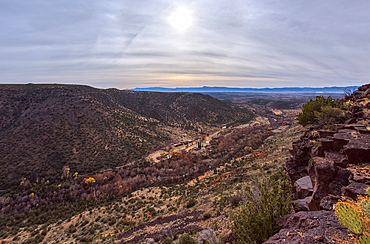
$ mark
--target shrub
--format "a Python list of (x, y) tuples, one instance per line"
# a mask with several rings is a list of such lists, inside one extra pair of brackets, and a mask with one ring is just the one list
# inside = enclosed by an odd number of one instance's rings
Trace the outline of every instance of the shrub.
[[(338, 110), (336, 110), (332, 111), (331, 108), (340, 108), (340, 102), (336, 99), (334, 99), (329, 96), (328, 98), (324, 98), (323, 96), (317, 96), (315, 100), (311, 100), (305, 104), (303, 104), (303, 108), (301, 113), (299, 113), (297, 117), (299, 124), (306, 126), (309, 124), (318, 124), (324, 122), (324, 124), (329, 123), (329, 121), (321, 121), (328, 116), (325, 115), (326, 114), (328, 114), (333, 113), (337, 115), (338, 115)], [(323, 112), (323, 110), (324, 106), (325, 108)], [(325, 114), (321, 115), (323, 113)]]
[(173, 244), (173, 240), (172, 239), (167, 237), (167, 238), (163, 240), (162, 244)]
[(252, 243), (257, 244), (265, 242), (271, 236), (279, 230), (279, 226), (276, 224), (279, 218), (290, 213), (292, 209), (291, 198), (290, 200), (291, 188), (290, 182), (286, 179), (284, 170), (281, 169), (269, 176), (262, 174), (262, 176), (252, 178), (251, 182), (245, 189), (243, 194), (247, 202), (238, 210), (232, 213), (230, 217), (232, 224), (232, 229), (242, 243)]
[(236, 207), (239, 206), (239, 205), (243, 199), (243, 197), (239, 195), (234, 195), (230, 197), (229, 200), (230, 203), (232, 207)]
[(315, 111), (314, 113), (318, 121), (318, 124), (321, 126), (326, 128), (327, 129), (331, 129), (331, 130), (335, 129), (334, 126), (334, 124), (336, 124), (344, 122), (345, 118), (344, 113), (340, 108), (335, 108), (330, 106), (326, 106), (322, 108), (321, 112)]
[(211, 213), (207, 212), (203, 214), (203, 218), (206, 219), (208, 219), (212, 216)]
[(179, 239), (179, 242), (177, 243), (182, 244), (197, 244), (196, 242), (189, 234), (185, 233), (186, 234), (181, 235)]
[(193, 225), (190, 226), (188, 230), (188, 232), (190, 235), (194, 235), (197, 234), (199, 226), (198, 228), (198, 226), (193, 224)]
[(77, 230), (77, 228), (72, 224), (71, 224), (68, 229), (68, 233), (75, 233)]
[(197, 201), (193, 198), (189, 200), (186, 205), (186, 208), (190, 208), (196, 205), (197, 203)]

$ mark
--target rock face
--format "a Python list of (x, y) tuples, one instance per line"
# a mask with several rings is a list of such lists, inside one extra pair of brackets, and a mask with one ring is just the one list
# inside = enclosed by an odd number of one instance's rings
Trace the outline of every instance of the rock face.
[(348, 162), (353, 164), (364, 163), (370, 163), (370, 136), (368, 135), (358, 135), (356, 139), (353, 139), (349, 141), (349, 143), (344, 146), (344, 151), (348, 158)]
[[(370, 168), (366, 164), (370, 164), (370, 107), (369, 92), (365, 93), (364, 91), (370, 91), (370, 84), (362, 87), (351, 95), (344, 98), (344, 102), (349, 101), (353, 103), (351, 108), (346, 112), (353, 117), (349, 119), (343, 124), (339, 124), (335, 125), (336, 130), (323, 130), (313, 126), (307, 129), (305, 133), (299, 140), (292, 143), (291, 156), (286, 163), (285, 168), (289, 179), (294, 187), (294, 198), (302, 207), (306, 197), (313, 195), (308, 201), (308, 210), (315, 211), (323, 209), (320, 201), (329, 195), (339, 196), (343, 195), (355, 198), (358, 191), (350, 187), (346, 187), (351, 183), (370, 183), (370, 176), (363, 172), (365, 167)], [(303, 181), (307, 182), (309, 176), (313, 186), (312, 194), (307, 188), (301, 186)], [(359, 168), (347, 170), (347, 167), (352, 167), (352, 165), (359, 165)]]
[(302, 211), (290, 215), (284, 216), (280, 223), (282, 227), (280, 231), (269, 239), (265, 244), (278, 244), (283, 243), (298, 244), (302, 243), (306, 244), (327, 243), (333, 243), (333, 238), (337, 238), (343, 240), (348, 240), (348, 230), (339, 223), (333, 211), (312, 211), (308, 212)]
[(320, 206), (320, 203), (322, 199), (330, 194), (335, 195), (340, 195), (342, 187), (344, 187), (350, 184), (349, 178), (353, 175), (349, 170), (336, 166), (332, 160), (326, 158), (318, 157), (314, 157), (310, 163), (308, 169), (310, 177), (314, 187), (313, 192), (312, 198), (308, 203), (308, 209), (316, 211), (322, 209)]
[[(335, 237), (342, 240), (348, 239), (348, 231), (337, 220), (332, 207), (338, 202), (348, 197), (356, 200), (358, 195), (367, 195), (366, 190), (370, 185), (370, 83), (361, 87), (351, 95), (345, 97), (341, 100), (351, 106), (346, 112), (351, 118), (344, 123), (335, 125), (335, 130), (324, 130), (311, 126), (299, 140), (292, 143), (291, 158), (286, 162), (285, 169), (295, 191), (293, 197), (300, 210), (305, 210), (283, 217), (281, 221), (282, 230), (269, 239), (266, 243), (333, 243), (331, 238)], [(308, 183), (310, 178), (313, 189), (311, 191)]]

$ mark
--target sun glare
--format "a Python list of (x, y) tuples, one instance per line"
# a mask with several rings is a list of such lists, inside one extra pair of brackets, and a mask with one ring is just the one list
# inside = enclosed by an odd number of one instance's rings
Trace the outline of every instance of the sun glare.
[(169, 20), (172, 26), (173, 25), (177, 30), (182, 31), (183, 31), (188, 28), (191, 24), (191, 15), (189, 10), (183, 7), (179, 7), (170, 15)]

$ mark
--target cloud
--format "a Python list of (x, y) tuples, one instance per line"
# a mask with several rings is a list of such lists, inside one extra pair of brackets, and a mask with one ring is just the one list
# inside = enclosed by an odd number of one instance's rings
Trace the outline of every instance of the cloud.
[[(284, 0), (280, 1), (232, 0), (173, 1), (165, 0), (151, 1), (147, 0), (133, 1), (57, 1), (35, 0), (31, 1), (0, 1), (0, 83), (75, 83), (88, 84), (99, 87), (131, 88), (148, 86), (187, 87), (191, 84), (195, 86), (212, 86), (216, 85), (249, 87), (280, 86), (315, 86), (358, 85), (368, 82), (370, 74), (369, 64), (370, 58), (370, 14), (370, 2), (361, 0), (355, 2), (332, 0), (324, 1)], [(169, 18), (179, 7), (186, 8), (192, 19), (191, 24), (186, 30), (179, 31), (169, 22)]]

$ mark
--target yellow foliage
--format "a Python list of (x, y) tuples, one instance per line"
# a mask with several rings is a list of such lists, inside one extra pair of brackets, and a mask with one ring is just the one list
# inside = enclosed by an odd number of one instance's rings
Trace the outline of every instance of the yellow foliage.
[(34, 197), (34, 195), (36, 194), (32, 193), (28, 196), (33, 197)]
[(95, 179), (92, 177), (90, 177), (86, 179), (85, 182), (87, 184), (95, 183)]

